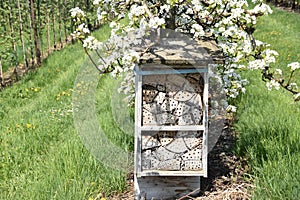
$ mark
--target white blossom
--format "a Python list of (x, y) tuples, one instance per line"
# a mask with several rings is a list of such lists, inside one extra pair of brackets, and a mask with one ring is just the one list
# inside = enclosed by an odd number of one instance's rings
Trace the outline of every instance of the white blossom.
[(300, 68), (300, 63), (298, 62), (293, 62), (287, 65), (289, 66), (287, 67), (291, 68), (291, 71), (295, 71), (295, 70)]
[(237, 111), (237, 107), (232, 105), (228, 105), (226, 109), (226, 111), (230, 113), (231, 112), (235, 113)]
[(265, 15), (272, 14), (273, 11), (272, 10), (267, 4), (261, 3), (263, 4), (257, 5), (251, 10), (249, 10), (250, 13), (257, 14), (259, 13)]
[(294, 101), (299, 101), (300, 99), (300, 93), (296, 93), (298, 94), (294, 94)]
[(271, 81), (266, 83), (267, 89), (271, 91), (273, 87), (277, 90), (281, 89), (280, 88), (280, 84), (273, 79)]
[(275, 73), (279, 75), (282, 75), (282, 70), (280, 69), (275, 69)]
[(160, 7), (160, 14), (168, 13), (170, 10), (170, 5), (166, 4), (164, 4), (164, 5)]
[(157, 28), (165, 24), (165, 19), (157, 17), (154, 17), (149, 20), (149, 24), (150, 28)]
[(143, 6), (138, 6), (135, 4), (131, 6), (130, 13), (128, 14), (129, 18), (129, 19), (133, 19), (133, 17), (138, 17), (145, 14), (145, 7)]
[(293, 90), (297, 90), (298, 88), (298, 87), (297, 83), (293, 83), (295, 82), (291, 83), (288, 85), (288, 89)]
[(201, 36), (204, 36), (205, 34), (205, 33), (202, 26), (198, 24), (193, 24), (192, 26), (191, 33), (194, 34), (194, 37), (197, 38)]
[(248, 65), (248, 69), (252, 70), (259, 69), (264, 69), (266, 65), (264, 60), (260, 59), (256, 59), (258, 60), (250, 61)]
[(70, 11), (71, 13), (71, 17), (74, 18), (76, 17), (79, 18), (85, 17), (85, 13), (78, 7), (74, 7), (76, 8), (72, 8)]
[(93, 5), (99, 5), (100, 1), (101, 0), (94, 0), (93, 3)]

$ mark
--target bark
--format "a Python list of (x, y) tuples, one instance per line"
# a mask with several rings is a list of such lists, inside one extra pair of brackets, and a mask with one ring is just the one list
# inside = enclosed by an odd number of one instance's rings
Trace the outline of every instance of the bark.
[(55, 28), (56, 24), (56, 21), (54, 13), (55, 12), (54, 3), (55, 2), (51, 2), (52, 6), (51, 7), (51, 13), (52, 23), (53, 37), (53, 41), (54, 49), (56, 49), (56, 26)]
[(41, 58), (43, 58), (43, 35), (42, 37), (43, 33), (42, 27), (43, 25), (42, 26), (41, 11), (41, 0), (37, 0), (37, 7), (38, 23), (38, 28), (37, 26), (38, 32), (40, 34), (38, 34), (40, 42), (40, 48), (41, 54)]
[(0, 56), (0, 83), (2, 87), (4, 85), (3, 74), (2, 63), (2, 59)]
[(11, 42), (13, 50), (15, 66), (14, 71), (15, 75), (17, 79), (19, 78), (18, 75), (18, 64), (17, 49), (15, 37), (15, 32), (13, 22), (13, 17), (12, 13), (13, 11), (11, 6), (11, 2), (10, 1), (8, 6), (9, 12), (9, 24), (10, 30)]
[(30, 0), (30, 4), (31, 18), (31, 22), (33, 23), (31, 23), (33, 31), (34, 41), (35, 50), (37, 63), (39, 66), (41, 63), (41, 54), (39, 44), (39, 40), (37, 27), (35, 15), (34, 0)]
[(67, 9), (67, 2), (68, 1), (64, 0), (64, 9), (63, 13), (64, 17), (63, 16), (64, 21), (63, 25), (64, 23), (64, 27), (65, 41), (67, 44), (68, 40), (68, 33), (66, 24), (68, 20), (67, 19), (68, 12)]
[(51, 45), (50, 44), (51, 39), (50, 32), (50, 19), (48, 10), (49, 8), (49, 4), (48, 2), (50, 1), (47, 1), (45, 13), (46, 17), (46, 21), (47, 25), (46, 24), (47, 30), (47, 38), (46, 36), (47, 40), (47, 53), (49, 56), (50, 51), (49, 53)]
[(62, 33), (63, 29), (62, 28), (62, 13), (60, 1), (59, 2), (58, 7), (58, 11), (59, 19), (58, 17), (59, 21), (58, 23), (59, 29), (59, 38), (61, 46), (62, 49), (63, 47), (63, 41), (62, 37), (63, 39)]
[(19, 21), (19, 25), (20, 41), (21, 41), (23, 54), (24, 64), (27, 70), (28, 66), (28, 63), (26, 54), (26, 50), (24, 42), (23, 26), (23, 19), (22, 21), (21, 11), (20, 0), (17, 0), (18, 12)]
[[(31, 60), (31, 66), (32, 68), (35, 64), (34, 58), (34, 54), (33, 45), (34, 47), (33, 38), (33, 32), (32, 28), (33, 24), (32, 26), (31, 14), (29, 12), (27, 16), (28, 16), (29, 27), (28, 25), (27, 30), (29, 30), (29, 42), (30, 46), (29, 44), (30, 49), (28, 50), (30, 50)], [(30, 2), (27, 1), (28, 0), (23, 0), (27, 3), (28, 2), (28, 10), (30, 10)]]
[(173, 30), (177, 29), (176, 28), (176, 22), (175, 18), (176, 14), (176, 8), (174, 5), (170, 10), (170, 17), (171, 18), (167, 19), (166, 24), (166, 28)]

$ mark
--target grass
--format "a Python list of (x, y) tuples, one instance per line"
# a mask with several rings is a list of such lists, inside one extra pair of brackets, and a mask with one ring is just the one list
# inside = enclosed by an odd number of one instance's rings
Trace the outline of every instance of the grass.
[[(124, 173), (107, 167), (97, 160), (85, 147), (79, 137), (74, 126), (72, 108), (72, 94), (74, 82), (79, 69), (86, 58), (83, 49), (78, 45), (70, 45), (61, 51), (53, 54), (45, 60), (40, 68), (26, 75), (24, 79), (13, 86), (5, 89), (0, 94), (0, 199), (84, 199), (95, 198), (101, 193), (110, 194), (123, 191), (126, 186), (126, 178)], [(109, 112), (105, 106), (99, 110), (99, 117), (104, 116)], [(103, 40), (109, 29), (106, 25), (101, 31)], [(106, 131), (108, 135), (114, 125), (110, 122)], [(126, 142), (131, 143), (130, 136), (122, 147), (126, 149)], [(101, 99), (104, 105), (107, 99)]]
[[(247, 89), (247, 94), (240, 97), (236, 104), (239, 109), (236, 116), (235, 125), (235, 129), (238, 134), (238, 141), (236, 145), (237, 152), (241, 155), (248, 157), (250, 165), (253, 171), (253, 179), (256, 186), (253, 191), (253, 199), (290, 199), (300, 199), (300, 172), (299, 168), (300, 164), (300, 125), (299, 121), (300, 111), (300, 104), (292, 101), (292, 95), (282, 90), (278, 91), (268, 91), (265, 86), (265, 83), (261, 81), (261, 75), (256, 72), (244, 72), (243, 75), (251, 81)], [(256, 38), (262, 41), (270, 43), (272, 48), (279, 52), (278, 63), (277, 67), (282, 69), (286, 74), (288, 71), (287, 64), (294, 61), (300, 61), (300, 33), (300, 24), (298, 23), (300, 19), (300, 15), (274, 9), (274, 13), (267, 17), (262, 18), (257, 24)], [(296, 77), (299, 77), (299, 72)]]

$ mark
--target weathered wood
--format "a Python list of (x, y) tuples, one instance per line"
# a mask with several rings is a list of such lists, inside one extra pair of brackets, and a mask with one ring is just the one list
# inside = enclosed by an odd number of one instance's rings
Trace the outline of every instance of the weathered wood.
[(169, 199), (172, 200), (177, 199), (199, 188), (200, 188), (200, 177), (194, 177), (196, 176), (190, 177), (184, 177), (178, 176), (180, 177), (173, 176), (159, 177), (155, 177), (151, 176), (153, 177), (144, 177), (136, 179), (135, 184), (139, 184), (138, 185), (135, 189), (139, 188), (139, 190), (135, 190), (135, 199), (139, 200), (144, 199), (159, 200), (163, 199), (165, 200)]
[(215, 63), (214, 58), (207, 52), (211, 49), (180, 37), (181, 38), (161, 39), (154, 48), (146, 52), (142, 55), (140, 65), (135, 68), (137, 79), (136, 92), (137, 96), (136, 99), (135, 164), (135, 199), (174, 199), (179, 198), (199, 188), (200, 186), (200, 176), (207, 176), (208, 104), (208, 64)]
[(199, 125), (183, 126), (159, 126), (155, 125), (153, 126), (143, 126), (139, 129), (142, 131), (174, 131), (178, 130), (183, 131), (187, 131), (204, 130), (205, 128), (205, 126), (203, 125)]
[(202, 155), (203, 165), (204, 177), (207, 177), (208, 173), (207, 175), (208, 168), (207, 164), (208, 150), (208, 95), (209, 95), (208, 91), (208, 87), (209, 79), (208, 74), (204, 74), (204, 84), (203, 101), (204, 111), (203, 124), (205, 127), (205, 129), (203, 133), (203, 157)]
[(160, 131), (155, 134), (151, 133), (151, 135), (144, 135), (143, 132), (141, 137), (142, 141), (142, 150), (141, 155), (142, 163), (142, 167), (141, 171), (148, 170), (157, 170), (184, 171), (202, 171), (202, 146), (203, 148), (202, 139), (202, 132), (192, 131), (187, 132), (181, 131)]
[[(141, 170), (141, 165), (142, 167), (141, 160), (141, 154), (138, 152), (141, 152), (141, 132), (140, 127), (141, 129), (142, 115), (142, 107), (140, 106), (135, 106), (135, 141), (134, 145), (135, 157), (134, 156), (135, 162), (135, 167), (134, 165), (135, 175), (137, 176), (140, 174)], [(136, 105), (142, 105), (142, 77), (140, 76), (136, 76), (135, 85), (136, 90), (135, 101)]]

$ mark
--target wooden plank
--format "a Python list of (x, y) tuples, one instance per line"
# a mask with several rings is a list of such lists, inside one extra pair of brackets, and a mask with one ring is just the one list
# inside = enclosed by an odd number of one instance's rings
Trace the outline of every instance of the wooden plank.
[(201, 69), (177, 69), (163, 70), (147, 71), (139, 71), (138, 74), (143, 75), (153, 75), (170, 74), (181, 74), (198, 73), (206, 73), (209, 71), (205, 68)]
[(139, 174), (142, 176), (202, 176), (204, 175), (204, 171), (203, 170), (187, 171), (171, 171), (155, 170), (144, 170)]
[(205, 128), (205, 126), (203, 125), (186, 125), (184, 126), (144, 126), (140, 127), (140, 130), (143, 131), (178, 131), (176, 130), (183, 131), (191, 131), (204, 130)]
[(200, 187), (200, 176), (195, 176), (189, 177), (191, 176), (181, 177), (167, 176), (165, 177), (144, 177), (140, 178), (136, 181), (138, 185), (136, 189), (140, 189), (135, 191), (135, 200), (141, 200), (143, 199), (148, 200), (172, 200), (177, 199), (186, 195), (196, 190), (195, 194)]
[(204, 106), (203, 119), (203, 124), (205, 128), (203, 134), (203, 142), (202, 149), (203, 147), (202, 158), (204, 174), (204, 178), (208, 176), (207, 170), (207, 166), (208, 148), (208, 92), (209, 84), (208, 86), (209, 80), (209, 78), (207, 73), (205, 73), (204, 76), (204, 85), (203, 102)]
[(142, 76), (138, 75), (136, 75), (135, 86), (136, 93), (135, 100), (135, 140), (134, 144), (135, 154), (135, 164), (134, 168), (136, 175), (139, 175), (141, 171), (141, 133), (142, 113)]

